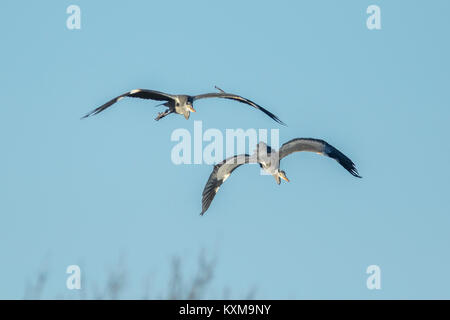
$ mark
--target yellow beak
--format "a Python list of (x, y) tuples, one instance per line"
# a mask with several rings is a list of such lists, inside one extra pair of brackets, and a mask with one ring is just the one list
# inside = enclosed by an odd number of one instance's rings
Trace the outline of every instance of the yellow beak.
[(189, 111), (193, 112), (197, 112), (196, 111), (192, 106), (193, 105), (188, 105), (187, 107)]
[(284, 175), (280, 175), (280, 177), (284, 180), (288, 182), (290, 182), (288, 178)]

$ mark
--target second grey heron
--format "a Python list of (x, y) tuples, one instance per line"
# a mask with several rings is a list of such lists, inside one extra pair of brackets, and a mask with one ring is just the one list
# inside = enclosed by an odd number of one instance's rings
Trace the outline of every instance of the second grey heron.
[(355, 177), (362, 178), (359, 174), (354, 164), (350, 159), (337, 149), (323, 140), (308, 138), (296, 138), (284, 143), (278, 151), (272, 150), (273, 149), (262, 141), (257, 146), (256, 152), (251, 156), (247, 154), (237, 155), (226, 159), (215, 166), (204, 188), (202, 196), (202, 215), (207, 211), (211, 204), (220, 187), (229, 177), (234, 170), (240, 166), (247, 163), (258, 163), (265, 171), (273, 176), (279, 185), (282, 179), (288, 182), (290, 182), (284, 171), (280, 169), (280, 160), (290, 154), (303, 151), (314, 152), (334, 159), (349, 172)]

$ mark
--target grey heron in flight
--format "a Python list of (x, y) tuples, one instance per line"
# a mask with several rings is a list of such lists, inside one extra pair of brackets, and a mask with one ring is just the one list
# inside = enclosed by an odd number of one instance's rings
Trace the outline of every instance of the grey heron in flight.
[(280, 149), (276, 151), (263, 142), (258, 143), (255, 153), (252, 155), (244, 154), (238, 155), (228, 158), (214, 166), (213, 170), (205, 186), (202, 196), (202, 215), (207, 211), (211, 204), (220, 187), (229, 177), (234, 170), (240, 166), (247, 163), (258, 163), (262, 169), (273, 176), (279, 185), (282, 179), (288, 182), (290, 182), (284, 171), (280, 169), (280, 160), (289, 155), (295, 152), (307, 151), (317, 153), (334, 159), (349, 172), (355, 177), (362, 178), (359, 174), (354, 164), (350, 159), (337, 149), (323, 140), (308, 138), (296, 138), (282, 145)]
[(90, 116), (98, 114), (122, 99), (126, 97), (137, 98), (160, 101), (166, 101), (157, 106), (163, 105), (168, 108), (164, 112), (160, 112), (155, 119), (157, 121), (170, 114), (173, 113), (184, 115), (185, 119), (189, 119), (190, 113), (196, 111), (193, 107), (193, 103), (197, 100), (209, 98), (222, 98), (237, 101), (253, 107), (261, 111), (278, 123), (285, 125), (285, 123), (272, 113), (254, 102), (241, 96), (229, 93), (226, 92), (216, 86), (215, 88), (221, 92), (209, 93), (191, 96), (192, 95), (175, 95), (153, 90), (143, 89), (138, 89), (132, 90), (112, 99), (101, 106), (93, 110), (81, 118), (86, 118)]

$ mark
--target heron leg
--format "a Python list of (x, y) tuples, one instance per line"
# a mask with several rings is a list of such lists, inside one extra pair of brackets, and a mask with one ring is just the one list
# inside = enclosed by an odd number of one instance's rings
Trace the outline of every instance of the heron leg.
[(158, 116), (154, 119), (157, 121), (170, 114), (171, 113), (173, 112), (169, 109), (168, 109), (163, 112), (158, 113)]

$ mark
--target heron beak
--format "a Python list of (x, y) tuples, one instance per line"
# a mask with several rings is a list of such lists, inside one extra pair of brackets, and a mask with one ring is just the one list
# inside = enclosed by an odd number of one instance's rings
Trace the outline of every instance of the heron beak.
[(287, 178), (285, 174), (281, 173), (280, 174), (280, 178), (281, 178), (287, 182), (290, 182), (288, 178)]
[(188, 110), (191, 112), (196, 112), (196, 111), (193, 107), (192, 105), (187, 105)]

